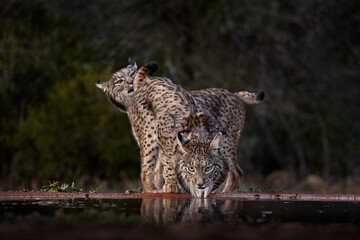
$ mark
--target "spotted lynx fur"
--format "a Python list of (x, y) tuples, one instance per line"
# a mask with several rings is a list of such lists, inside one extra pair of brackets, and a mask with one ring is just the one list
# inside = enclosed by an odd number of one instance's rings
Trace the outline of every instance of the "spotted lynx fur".
[[(157, 68), (157, 64), (150, 63), (140, 68), (134, 79), (134, 93), (128, 113), (133, 129), (134, 134), (140, 139), (144, 136), (152, 136), (151, 126), (155, 128), (156, 141), (152, 143), (159, 147), (157, 158), (147, 159), (155, 166), (156, 160), (162, 164), (164, 184), (163, 189), (164, 192), (180, 192), (180, 190), (188, 192), (197, 197), (206, 196), (210, 193), (215, 191), (224, 181), (227, 175), (228, 169), (227, 163), (222, 153), (222, 139), (223, 137), (216, 119), (201, 107), (195, 99), (185, 90), (168, 79), (159, 77), (151, 77), (147, 74)], [(151, 143), (147, 142), (146, 147), (151, 147)]]
[[(231, 93), (226, 90), (216, 88), (190, 92), (200, 104), (209, 112), (216, 117), (224, 134), (222, 138), (224, 149), (224, 153), (227, 164), (230, 168), (225, 186), (223, 191), (233, 190), (239, 187), (242, 176), (242, 171), (237, 162), (236, 151), (236, 143), (241, 131), (243, 127), (245, 115), (244, 106), (243, 102), (250, 104), (259, 103), (263, 98), (263, 91), (257, 94), (247, 92)], [(111, 77), (107, 82), (101, 83), (97, 83), (97, 86), (105, 91), (110, 101), (122, 111), (127, 111), (133, 95), (133, 77), (137, 70), (135, 62), (130, 62), (129, 66), (120, 70)], [(158, 190), (161, 184), (159, 180), (155, 182), (153, 181), (154, 175), (154, 162), (156, 162), (157, 156), (159, 150), (157, 144), (155, 127), (151, 126), (149, 131), (152, 130), (145, 138), (149, 138), (149, 143), (145, 145), (141, 143), (143, 137), (139, 137), (135, 136), (141, 149), (142, 158), (149, 159), (145, 162), (143, 159), (142, 170), (142, 178), (143, 186), (145, 191), (156, 191), (156, 184)], [(180, 173), (179, 178), (182, 184), (184, 180)], [(198, 184), (202, 182), (198, 177)], [(185, 171), (177, 170), (182, 173)], [(181, 134), (178, 138), (182, 138)], [(160, 171), (158, 166), (157, 171)]]

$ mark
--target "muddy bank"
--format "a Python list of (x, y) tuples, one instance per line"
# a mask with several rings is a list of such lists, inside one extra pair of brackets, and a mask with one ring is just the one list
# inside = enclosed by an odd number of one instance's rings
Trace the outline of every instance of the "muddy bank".
[[(135, 193), (131, 194), (119, 193), (71, 193), (49, 192), (0, 192), (0, 201), (24, 201), (47, 200), (87, 199), (135, 199), (152, 198), (181, 199), (192, 198), (190, 194), (176, 194), (154, 193)], [(348, 194), (312, 194), (290, 193), (215, 193), (208, 196), (209, 199), (236, 199), (249, 201), (253, 200), (272, 201), (338, 201), (360, 202), (360, 195)]]

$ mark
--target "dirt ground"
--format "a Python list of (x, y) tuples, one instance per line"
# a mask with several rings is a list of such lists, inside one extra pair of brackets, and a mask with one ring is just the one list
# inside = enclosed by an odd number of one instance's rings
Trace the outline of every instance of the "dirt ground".
[[(54, 199), (60, 200), (69, 199), (131, 199), (154, 198), (165, 198), (178, 199), (191, 198), (190, 194), (159, 193), (136, 193), (132, 194), (120, 193), (72, 193), (50, 192), (0, 192), (0, 201), (28, 201)], [(325, 194), (279, 193), (216, 193), (208, 195), (208, 198), (221, 199), (236, 199), (247, 200), (286, 201), (330, 201), (341, 202), (343, 201), (360, 202), (360, 195), (354, 194)]]

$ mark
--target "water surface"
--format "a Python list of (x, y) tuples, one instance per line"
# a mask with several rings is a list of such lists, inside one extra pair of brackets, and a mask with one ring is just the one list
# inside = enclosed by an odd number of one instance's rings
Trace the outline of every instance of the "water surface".
[(146, 224), (166, 225), (176, 223), (203, 224), (216, 222), (233, 224), (243, 222), (253, 224), (263, 224), (271, 222), (299, 222), (317, 224), (327, 224), (331, 223), (342, 224), (360, 225), (360, 203), (356, 202), (331, 202), (271, 201), (246, 201), (235, 199), (201, 199), (193, 198), (191, 199), (127, 199), (117, 200), (103, 199), (99, 200), (93, 199), (58, 200), (48, 201), (26, 201), (0, 202), (0, 221), (14, 221), (18, 220), (35, 221), (60, 221), (71, 222), (88, 221), (93, 222), (133, 224), (137, 225)]

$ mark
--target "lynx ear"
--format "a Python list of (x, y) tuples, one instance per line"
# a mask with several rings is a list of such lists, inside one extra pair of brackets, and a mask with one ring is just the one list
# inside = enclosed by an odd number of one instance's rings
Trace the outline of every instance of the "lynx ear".
[(128, 59), (129, 65), (126, 67), (130, 68), (128, 67), (134, 67), (134, 65), (137, 69), (136, 63), (130, 56)]
[(133, 78), (135, 77), (137, 70), (137, 66), (135, 61), (134, 61), (130, 56), (128, 60), (129, 64), (127, 67), (129, 70), (130, 68), (130, 71), (129, 76)]
[(222, 147), (222, 138), (223, 140), (222, 134), (220, 131), (213, 139), (211, 143), (210, 142), (210, 147), (209, 147), (211, 151), (213, 151), (220, 150)]
[(182, 133), (187, 132), (185, 131), (180, 131), (179, 133), (178, 131), (177, 137), (180, 148), (183, 151), (185, 151), (186, 147), (186, 145), (191, 141), (182, 135)]
[(107, 82), (101, 82), (103, 83), (99, 82), (102, 80), (97, 80), (96, 84), (95, 82), (96, 87), (97, 87), (103, 90), (104, 92), (106, 90), (107, 86)]

